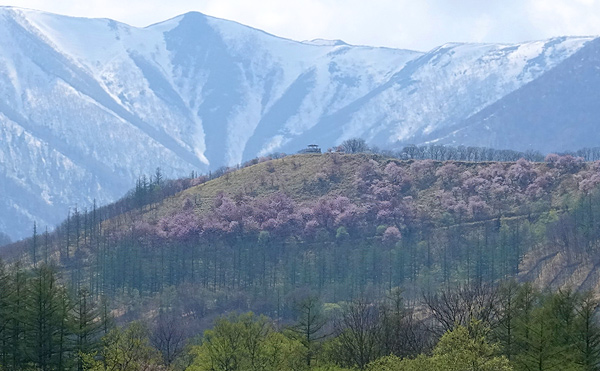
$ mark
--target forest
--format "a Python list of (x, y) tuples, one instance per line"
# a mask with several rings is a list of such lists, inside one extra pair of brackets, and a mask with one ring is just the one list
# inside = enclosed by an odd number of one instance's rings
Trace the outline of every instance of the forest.
[[(73, 211), (54, 232), (33, 230), (32, 238), (2, 248), (9, 265), (2, 270), (1, 366), (7, 369), (78, 370), (180, 369), (199, 370), (301, 370), (305, 369), (416, 370), (438, 369), (475, 370), (598, 370), (597, 303), (591, 292), (598, 286), (597, 251), (600, 240), (600, 164), (567, 154), (504, 162), (401, 159), (380, 153), (334, 153), (280, 156), (254, 160), (239, 168), (173, 181), (163, 179), (159, 169), (152, 177), (142, 177), (127, 196), (113, 205)], [(541, 278), (561, 268), (545, 269), (543, 264), (558, 256), (564, 268), (586, 260), (593, 266), (588, 275), (562, 273), (550, 280)]]
[[(460, 282), (480, 284), (517, 276), (522, 259), (536, 248), (550, 245), (576, 256), (593, 251), (597, 243), (600, 219), (596, 187), (600, 180), (596, 163), (586, 163), (569, 156), (549, 158), (548, 162), (536, 164), (525, 160), (509, 163), (466, 164), (426, 160), (407, 163), (332, 154), (307, 159), (317, 160), (321, 171), (297, 185), (308, 195), (323, 194), (315, 200), (296, 200), (264, 178), (255, 182), (272, 191), (268, 194), (259, 189), (231, 195), (221, 192), (207, 200), (192, 191), (160, 203), (141, 202), (142, 208), (96, 224), (96, 212), (74, 213), (51, 237), (37, 236), (30, 241), (33, 263), (55, 257), (66, 269), (75, 290), (84, 284), (94, 296), (156, 298), (168, 288), (177, 291), (177, 298), (202, 297), (202, 303), (185, 299), (199, 307), (181, 309), (204, 314), (230, 309), (253, 310), (276, 318), (286, 313), (286, 298), (307, 287), (318, 292), (328, 302), (350, 299), (368, 292), (376, 297), (395, 287), (402, 287), (411, 299), (440, 286)], [(295, 173), (294, 168), (303, 166), (288, 158), (273, 161)], [(278, 167), (272, 162), (265, 162), (263, 171), (271, 177), (278, 177)], [(345, 195), (336, 194), (335, 185), (344, 186)], [(360, 164), (355, 174), (349, 172), (357, 160)], [(202, 185), (189, 189), (202, 192)]]
[(598, 302), (590, 292), (576, 292), (569, 290), (541, 291), (530, 284), (519, 284), (513, 280), (483, 285), (460, 285), (431, 294), (424, 294), (419, 303), (406, 303), (402, 290), (392, 289), (379, 299), (360, 297), (347, 302), (323, 303), (317, 295), (309, 291), (297, 296), (290, 307), (294, 320), (285, 322), (248, 312), (232, 312), (215, 318), (213, 327), (200, 333), (187, 326), (191, 320), (167, 307), (162, 308), (153, 321), (143, 318), (118, 327), (105, 297), (98, 303), (85, 288), (74, 295), (60, 285), (60, 275), (53, 267), (43, 264), (28, 271), (19, 265), (9, 268), (0, 265), (0, 360), (4, 370), (113, 370), (128, 371), (151, 370), (224, 371), (361, 370), (424, 370), (597, 370), (600, 364), (600, 329), (597, 319)]

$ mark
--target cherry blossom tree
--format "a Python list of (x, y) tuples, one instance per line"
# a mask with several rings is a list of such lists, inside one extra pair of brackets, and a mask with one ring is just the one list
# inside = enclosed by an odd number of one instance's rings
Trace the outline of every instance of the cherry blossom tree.
[(455, 186), (456, 186), (459, 180), (460, 171), (459, 167), (455, 163), (449, 162), (438, 169), (435, 173), (437, 177), (441, 179), (443, 187), (447, 189), (450, 189)]

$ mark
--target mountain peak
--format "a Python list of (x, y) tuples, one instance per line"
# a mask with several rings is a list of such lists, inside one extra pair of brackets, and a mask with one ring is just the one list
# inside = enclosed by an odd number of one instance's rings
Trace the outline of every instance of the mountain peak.
[(150, 28), (154, 26), (163, 24), (168, 23), (178, 23), (185, 19), (204, 19), (208, 17), (206, 14), (196, 11), (190, 11), (185, 13), (184, 13), (162, 21), (146, 26), (145, 28)]
[(302, 41), (302, 43), (311, 45), (322, 46), (347, 46), (350, 44), (348, 44), (342, 40), (337, 39), (333, 39), (333, 40), (317, 38), (318, 39), (308, 40)]

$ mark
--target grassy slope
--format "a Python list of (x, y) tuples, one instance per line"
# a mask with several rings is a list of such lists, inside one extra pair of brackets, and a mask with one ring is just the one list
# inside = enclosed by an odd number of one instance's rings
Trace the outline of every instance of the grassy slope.
[[(357, 201), (359, 195), (354, 184), (355, 174), (360, 165), (369, 159), (375, 157), (370, 155), (317, 154), (304, 154), (291, 156), (261, 163), (240, 169), (200, 185), (188, 189), (165, 201), (154, 214), (153, 219), (179, 210), (186, 199), (195, 200), (197, 207), (197, 211), (202, 214), (210, 210), (217, 195), (222, 192), (227, 195), (232, 196), (243, 194), (260, 198), (276, 192), (283, 192), (298, 202), (313, 200), (325, 194), (340, 194)], [(339, 179), (331, 183), (327, 189), (318, 189), (315, 185), (315, 175), (333, 165), (334, 160), (340, 164)]]

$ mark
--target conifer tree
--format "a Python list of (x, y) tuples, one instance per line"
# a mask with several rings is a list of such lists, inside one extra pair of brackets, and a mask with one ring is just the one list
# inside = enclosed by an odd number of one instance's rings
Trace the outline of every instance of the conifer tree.
[(57, 349), (57, 355), (56, 366), (58, 370), (64, 370), (71, 366), (72, 366), (73, 360), (69, 355), (72, 348), (71, 339), (72, 335), (73, 321), (70, 314), (72, 310), (72, 303), (71, 299), (64, 288), (61, 288), (61, 295), (59, 296), (58, 305), (57, 332), (56, 337), (58, 342)]
[(12, 269), (10, 282), (11, 290), (8, 298), (9, 308), (11, 314), (8, 319), (7, 330), (9, 334), (9, 340), (6, 348), (8, 357), (6, 364), (9, 369), (17, 370), (22, 368), (26, 361), (26, 328), (25, 324), (26, 314), (23, 308), (25, 308), (28, 294), (28, 279), (25, 271), (18, 262)]
[(499, 289), (498, 312), (498, 323), (495, 329), (494, 334), (507, 358), (512, 361), (515, 355), (519, 350), (517, 342), (518, 324), (520, 312), (519, 302), (517, 298), (520, 288), (518, 284), (512, 280), (503, 284)]
[(37, 264), (37, 260), (38, 240), (37, 225), (35, 221), (34, 222), (33, 228), (32, 243), (32, 257), (34, 268)]
[(317, 296), (308, 293), (307, 295), (294, 303), (293, 304), (297, 316), (296, 324), (290, 328), (298, 337), (303, 346), (306, 348), (306, 363), (309, 367), (314, 354), (314, 349), (317, 342), (325, 337), (323, 330), (328, 321), (323, 311), (323, 305)]
[(26, 306), (26, 318), (25, 322), (27, 331), (27, 346), (29, 350), (29, 360), (39, 369), (43, 371), (54, 369), (57, 365), (57, 356), (60, 343), (57, 337), (62, 326), (61, 313), (61, 308), (62, 296), (66, 294), (58, 284), (56, 274), (52, 268), (43, 264), (38, 268), (34, 269), (33, 276), (29, 282), (28, 289)]
[(0, 365), (7, 365), (9, 353), (8, 350), (11, 335), (9, 330), (13, 313), (11, 310), (11, 298), (13, 289), (10, 275), (9, 274), (3, 261), (0, 260)]
[(44, 234), (44, 263), (47, 264), (48, 264), (49, 252), (49, 236), (48, 227), (46, 226)]
[(599, 304), (597, 300), (593, 297), (592, 292), (584, 293), (576, 306), (575, 311), (575, 330), (574, 334), (575, 354), (575, 363), (580, 366), (583, 371), (596, 371), (600, 370), (600, 325), (599, 327), (597, 312)]
[(520, 325), (519, 329), (520, 333), (519, 340), (521, 350), (515, 358), (515, 362), (518, 370), (544, 371), (549, 370), (566, 370), (569, 364), (568, 346), (561, 342), (557, 330), (560, 326), (558, 319), (554, 316), (551, 297), (547, 296), (542, 296), (538, 305), (536, 305), (527, 321), (523, 321)]
[(100, 320), (100, 325), (101, 323), (100, 329), (101, 335), (104, 336), (108, 334), (114, 327), (114, 322), (106, 296), (102, 296), (100, 300), (100, 306), (99, 310)]
[[(94, 304), (92, 296), (88, 289), (84, 288), (79, 291), (73, 312), (76, 339), (77, 338), (75, 350), (75, 354), (93, 353), (99, 348), (100, 342), (100, 336), (103, 329), (103, 324), (100, 320), (100, 313), (98, 309)], [(77, 369), (82, 371), (84, 366), (80, 357), (78, 356)]]
[(65, 256), (62, 255), (62, 249), (61, 252), (61, 261), (65, 260), (69, 261), (68, 260), (70, 257), (70, 236), (72, 228), (71, 225), (71, 209), (69, 208), (66, 221), (65, 243)]

